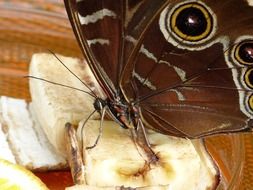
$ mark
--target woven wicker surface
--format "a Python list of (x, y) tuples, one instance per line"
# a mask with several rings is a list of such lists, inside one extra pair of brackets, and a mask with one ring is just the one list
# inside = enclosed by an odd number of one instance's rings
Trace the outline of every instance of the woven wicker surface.
[[(49, 48), (53, 52), (62, 54), (67, 56), (82, 57), (82, 56), (75, 40), (64, 10), (64, 7), (61, 2), (54, 0), (48, 1), (42, 0), (38, 1), (26, 0), (19, 1), (15, 0), (10, 0), (6, 1), (0, 0), (0, 50), (1, 54), (0, 59), (0, 95), (5, 95), (30, 100), (28, 83), (28, 79), (23, 77), (28, 74), (29, 63), (33, 53), (47, 52)], [(235, 183), (232, 189), (253, 190), (253, 136), (250, 134), (242, 135), (224, 136), (208, 138), (207, 145), (222, 169), (223, 181), (229, 181), (234, 180)], [(223, 185), (220, 189), (224, 189)]]

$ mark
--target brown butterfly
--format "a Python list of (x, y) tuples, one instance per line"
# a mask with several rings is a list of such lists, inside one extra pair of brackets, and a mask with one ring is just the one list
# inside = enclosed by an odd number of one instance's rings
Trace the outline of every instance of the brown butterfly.
[(252, 0), (225, 0), (221, 1), (205, 0), (124, 0), (117, 1), (109, 0), (65, 0), (65, 4), (68, 15), (77, 39), (87, 61), (107, 97), (106, 99), (96, 98), (94, 105), (99, 112), (106, 111), (123, 127), (129, 129), (132, 125), (136, 131), (140, 130), (145, 138), (145, 128), (149, 128), (168, 135), (191, 138), (196, 138), (219, 133), (226, 133), (244, 131), (250, 131), (252, 127), (253, 109), (253, 6)]

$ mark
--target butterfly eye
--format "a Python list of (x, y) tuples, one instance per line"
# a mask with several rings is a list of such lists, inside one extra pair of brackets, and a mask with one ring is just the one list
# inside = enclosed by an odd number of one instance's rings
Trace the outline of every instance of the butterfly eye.
[(253, 65), (253, 41), (246, 41), (248, 42), (243, 42), (238, 45), (235, 49), (235, 54), (234, 56), (237, 61), (242, 64), (247, 65)]
[(170, 24), (171, 30), (180, 38), (187, 41), (192, 41), (194, 42), (199, 41), (205, 38), (212, 32), (213, 22), (212, 16), (208, 10), (201, 4), (197, 3), (188, 3), (182, 5), (176, 9), (174, 11), (171, 15), (171, 19)]
[(253, 89), (253, 68), (251, 68), (247, 70), (244, 76), (244, 79), (246, 84), (249, 88)]

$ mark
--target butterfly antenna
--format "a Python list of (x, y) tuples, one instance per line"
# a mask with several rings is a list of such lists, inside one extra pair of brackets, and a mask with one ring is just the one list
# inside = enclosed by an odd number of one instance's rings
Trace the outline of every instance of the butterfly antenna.
[(81, 130), (81, 149), (83, 152), (84, 142), (84, 137), (83, 139), (84, 135), (84, 128), (86, 124), (88, 121), (96, 111), (95, 109), (93, 112), (89, 114), (89, 115), (86, 119), (82, 125)]
[(90, 92), (95, 96), (92, 96), (97, 98), (97, 96), (91, 88), (83, 81), (72, 71), (67, 67), (55, 53), (48, 49), (49, 52), (63, 65), (71, 74), (83, 84), (86, 88), (90, 90)]
[(101, 117), (99, 129), (99, 134), (96, 139), (94, 144), (91, 146), (85, 148), (87, 149), (93, 149), (98, 143), (98, 142), (102, 135), (103, 125), (105, 115), (107, 107), (106, 106), (102, 108), (101, 113)]
[(59, 86), (75, 90), (85, 93), (95, 98), (97, 97), (93, 94), (91, 94), (91, 93), (81, 89), (73, 87), (63, 84), (47, 80), (47, 79), (42, 78), (28, 75), (29, 76), (24, 76), (24, 78), (29, 78), (38, 80), (48, 83)]

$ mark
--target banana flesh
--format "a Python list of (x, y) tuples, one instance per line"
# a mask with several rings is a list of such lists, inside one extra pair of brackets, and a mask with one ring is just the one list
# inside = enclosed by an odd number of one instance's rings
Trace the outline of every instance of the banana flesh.
[[(87, 189), (128, 189), (121, 186), (128, 187), (144, 190), (158, 189), (179, 190), (201, 190), (214, 189), (218, 182), (218, 171), (213, 161), (205, 149), (204, 145), (200, 142), (193, 143), (189, 140), (167, 136), (148, 130), (148, 138), (153, 149), (160, 160), (155, 164), (150, 164), (142, 149), (134, 143), (128, 130), (122, 129), (114, 121), (104, 121), (102, 125), (103, 129), (102, 136), (94, 148), (86, 150), (85, 147), (93, 146), (99, 133), (100, 121), (98, 115), (94, 115), (84, 126), (81, 121), (77, 131), (79, 142), (79, 146), (84, 147), (82, 154), (84, 162), (86, 184), (70, 187), (66, 189), (76, 189), (80, 188)], [(64, 129), (65, 123), (69, 122), (76, 125), (83, 119), (85, 120), (94, 109), (93, 106), (94, 98), (84, 93), (64, 87), (58, 86), (34, 79), (30, 79), (30, 84), (33, 109), (49, 140), (62, 155), (66, 154), (64, 134)], [(32, 59), (30, 70), (30, 75), (77, 88), (87, 91), (88, 89), (76, 78), (66, 70), (52, 54), (35, 54)], [(79, 60), (58, 55), (61, 61), (74, 73), (91, 86), (92, 89), (101, 96), (101, 93), (95, 80), (87, 66)]]
[[(128, 130), (119, 127), (118, 124), (112, 121), (104, 121), (102, 135), (94, 149), (84, 149), (83, 154), (85, 169), (86, 183), (92, 186), (103, 187), (117, 186), (132, 187), (158, 187), (163, 188), (168, 185), (169, 189), (178, 190), (192, 189), (197, 190), (211, 189), (216, 185), (217, 179), (217, 171), (213, 162), (200, 141), (194, 144), (201, 149), (202, 157), (198, 153), (190, 140), (163, 135), (150, 130), (148, 130), (147, 135), (153, 150), (160, 160), (155, 164), (150, 164), (143, 150), (134, 143)], [(83, 147), (89, 147), (93, 145), (99, 133), (100, 121), (92, 120), (87, 122), (82, 131), (83, 124), (80, 122), (78, 130), (79, 138), (83, 137)]]
[[(43, 128), (51, 144), (63, 155), (65, 155), (64, 143), (64, 127), (65, 123), (69, 122), (77, 126), (79, 121), (88, 116), (93, 109), (93, 104), (94, 98), (86, 94), (82, 91), (90, 91), (86, 87), (61, 64), (58, 59), (51, 54), (42, 53), (40, 54), (34, 54), (31, 61), (29, 69), (29, 75), (38, 78), (53, 82), (59, 84), (80, 89), (81, 91), (42, 81), (38, 79), (30, 78), (29, 82), (32, 101), (33, 113)], [(60, 60), (67, 65), (69, 69), (73, 71), (81, 80), (89, 83), (92, 89), (95, 89), (95, 84), (91, 74), (89, 68), (78, 59), (65, 57), (58, 55)], [(93, 119), (99, 116), (98, 115), (94, 115)]]

